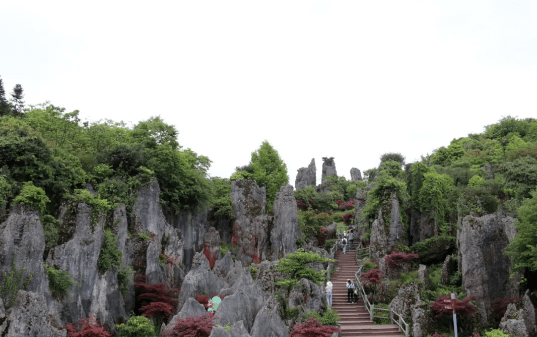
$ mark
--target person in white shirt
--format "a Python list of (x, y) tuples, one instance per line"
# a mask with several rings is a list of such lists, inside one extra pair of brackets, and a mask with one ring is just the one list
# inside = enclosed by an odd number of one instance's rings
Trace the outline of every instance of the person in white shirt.
[(343, 250), (343, 254), (346, 254), (347, 238), (345, 235), (341, 242), (342, 244)]
[(349, 304), (354, 302), (354, 288), (355, 290), (354, 282), (353, 284), (349, 278), (346, 284), (348, 296), (348, 302)]
[(325, 288), (326, 292), (327, 300), (329, 305), (332, 305), (332, 291), (333, 285), (331, 281), (328, 281)]

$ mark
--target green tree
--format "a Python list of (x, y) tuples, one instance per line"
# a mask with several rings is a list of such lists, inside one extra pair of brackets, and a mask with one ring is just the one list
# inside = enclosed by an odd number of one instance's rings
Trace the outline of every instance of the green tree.
[(537, 271), (537, 190), (533, 190), (531, 193), (531, 198), (525, 199), (518, 211), (518, 219), (516, 223), (517, 232), (513, 240), (508, 246), (506, 250), (507, 254), (513, 258), (514, 266), (515, 270), (520, 270), (527, 268), (532, 271)]
[(2, 78), (0, 78), (0, 117), (7, 115), (10, 115), (11, 111), (11, 109), (7, 100), (6, 99), (5, 95), (5, 91)]
[(214, 195), (211, 201), (210, 206), (212, 210), (214, 217), (220, 219), (231, 219), (233, 216), (231, 201), (230, 194), (231, 196), (231, 183), (229, 179), (222, 178), (216, 177), (211, 178)]
[(45, 213), (46, 205), (50, 200), (46, 195), (44, 190), (38, 187), (34, 186), (33, 182), (29, 181), (29, 182), (24, 183), (23, 187), (20, 193), (14, 200), (14, 204), (23, 204), (28, 206), (32, 208), (37, 208), (41, 213)]
[[(252, 174), (241, 174), (255, 181), (259, 187), (266, 187), (267, 206), (267, 210), (272, 210), (276, 195), (279, 191), (281, 187), (289, 183), (289, 179), (286, 165), (280, 157), (277, 151), (270, 145), (268, 141), (264, 141), (261, 145), (259, 149), (251, 154), (251, 160), (248, 166), (251, 166)], [(237, 172), (247, 172), (242, 170)], [(235, 174), (232, 179), (237, 177)]]
[(13, 112), (14, 116), (22, 116), (24, 107), (24, 103), (23, 98), (24, 98), (22, 86), (20, 84), (16, 84), (11, 94), (12, 98), (11, 100), (13, 108)]
[(286, 275), (286, 278), (277, 282), (276, 284), (286, 287), (290, 289), (293, 285), (297, 284), (300, 279), (305, 278), (319, 285), (326, 280), (325, 270), (318, 271), (311, 267), (310, 264), (315, 263), (320, 263), (335, 262), (335, 260), (328, 259), (310, 251), (304, 251), (304, 249), (298, 249), (296, 252), (289, 254), (285, 257), (279, 260), (276, 266), (276, 270)]
[(438, 173), (434, 171), (429, 172), (424, 174), (424, 178), (423, 185), (419, 192), (419, 201), (421, 210), (429, 212), (435, 220), (438, 226), (444, 224), (449, 205), (448, 200), (448, 196), (454, 187), (453, 180), (447, 175)]
[(123, 324), (116, 325), (119, 337), (151, 337), (155, 336), (155, 331), (153, 326), (151, 322), (147, 317), (141, 316), (133, 316), (128, 319), (127, 323)]

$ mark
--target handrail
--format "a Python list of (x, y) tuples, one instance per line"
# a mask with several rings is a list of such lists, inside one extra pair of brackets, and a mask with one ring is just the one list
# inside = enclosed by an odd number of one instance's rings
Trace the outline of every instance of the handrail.
[[(355, 272), (355, 282), (358, 286), (360, 295), (363, 299), (364, 305), (370, 316), (370, 321), (373, 321), (373, 317), (380, 317), (378, 316), (374, 316), (374, 310), (390, 311), (390, 315), (389, 319), (397, 325), (400, 331), (404, 331), (405, 337), (409, 337), (409, 326), (404, 319), (402, 315), (396, 312), (391, 309), (375, 308), (374, 304), (370, 303), (366, 293), (359, 276), (362, 272), (362, 266)], [(394, 318), (394, 315), (398, 317), (397, 322)], [(404, 328), (402, 327), (404, 323)]]

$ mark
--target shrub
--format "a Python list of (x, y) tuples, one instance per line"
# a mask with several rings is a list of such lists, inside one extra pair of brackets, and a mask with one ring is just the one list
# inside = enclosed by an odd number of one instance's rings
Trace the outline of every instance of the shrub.
[(130, 284), (130, 276), (134, 274), (134, 270), (131, 266), (127, 266), (119, 270), (117, 275), (118, 281), (118, 286), (119, 290), (123, 297), (124, 298), (125, 298), (128, 292)]
[[(461, 301), (457, 299), (453, 300), (455, 304), (455, 313), (458, 315), (462, 315), (466, 317), (471, 316), (475, 313), (476, 307), (470, 302), (476, 300), (475, 296), (471, 297), (467, 297)], [(451, 316), (452, 312), (451, 308), (446, 307), (446, 303), (445, 300), (449, 300), (451, 299), (449, 295), (439, 296), (437, 300), (431, 304), (431, 309), (436, 319), (442, 317)]]
[(354, 217), (354, 212), (352, 213), (347, 213), (343, 215), (342, 214), (342, 219), (344, 223), (348, 225), (349, 224), (351, 223)]
[(398, 270), (402, 268), (403, 264), (409, 264), (419, 259), (419, 255), (417, 254), (397, 252), (393, 252), (385, 258), (386, 265), (387, 265), (389, 269), (394, 270)]
[(286, 279), (278, 281), (276, 284), (282, 286), (288, 287), (290, 289), (293, 285), (297, 284), (299, 279), (304, 278), (308, 279), (318, 284), (320, 284), (326, 279), (325, 270), (317, 271), (313, 268), (306, 266), (311, 263), (315, 263), (336, 262), (333, 260), (322, 257), (318, 254), (304, 251), (304, 249), (299, 249), (295, 252), (287, 255), (279, 260), (276, 266), (276, 270), (286, 275)]
[(79, 327), (75, 327), (74, 325), (70, 323), (66, 325), (65, 329), (66, 329), (69, 337), (110, 337), (111, 333), (106, 331), (99, 323), (97, 319), (91, 314), (88, 319), (80, 319), (78, 323)]
[(42, 188), (34, 186), (33, 181), (29, 181), (24, 183), (22, 189), (20, 193), (14, 200), (14, 204), (23, 204), (32, 208), (36, 208), (42, 213), (44, 213), (46, 209), (46, 204), (50, 202), (50, 199), (46, 196), (45, 192)]
[(123, 324), (115, 325), (118, 332), (117, 337), (151, 337), (155, 336), (155, 331), (153, 326), (148, 318), (143, 316), (133, 316), (128, 319), (127, 323)]
[(306, 322), (295, 325), (289, 336), (292, 337), (330, 337), (333, 333), (341, 331), (336, 327), (332, 326), (322, 325), (319, 321), (314, 318), (309, 318)]
[(103, 273), (110, 269), (119, 267), (121, 263), (122, 253), (121, 251), (117, 249), (117, 235), (113, 234), (111, 230), (105, 230), (104, 234), (104, 238), (99, 257), (98, 262), (99, 272)]
[(139, 233), (138, 236), (140, 239), (145, 240), (151, 240), (151, 237), (143, 233)]
[(211, 331), (214, 326), (214, 316), (208, 314), (200, 316), (192, 316), (180, 319), (178, 319), (176, 323), (171, 330), (166, 331), (163, 335), (165, 337), (207, 337), (210, 335)]
[(20, 289), (26, 290), (27, 286), (31, 281), (34, 273), (32, 272), (23, 283), (22, 281), (25, 268), (24, 264), (19, 271), (16, 267), (15, 260), (15, 255), (13, 252), (12, 257), (11, 270), (9, 274), (4, 271), (3, 276), (4, 281), (0, 287), (0, 297), (3, 301), (6, 307), (7, 308), (11, 307), (14, 303), (17, 294)]
[(135, 282), (134, 286), (136, 291), (136, 309), (140, 312), (141, 308), (153, 302), (162, 302), (167, 304), (174, 308), (176, 308), (178, 304), (177, 294), (179, 293), (180, 289), (176, 288), (169, 288), (167, 284), (163, 283), (150, 284), (146, 284), (144, 275), (135, 275)]
[(485, 333), (483, 337), (508, 337), (511, 335), (502, 332), (502, 331), (498, 329), (494, 329), (486, 332)]
[(364, 273), (372, 269), (374, 269), (378, 267), (379, 266), (369, 261), (365, 261), (363, 264), (362, 268), (362, 272), (364, 272)]
[(52, 296), (61, 301), (63, 300), (68, 293), (70, 288), (77, 283), (71, 278), (69, 273), (65, 271), (57, 269), (53, 266), (50, 266), (44, 263), (44, 266), (47, 272), (47, 276), (49, 281), (49, 288), (51, 292)]
[(92, 210), (96, 212), (96, 215), (101, 215), (105, 214), (113, 208), (106, 199), (101, 199), (91, 194), (91, 192), (87, 190), (83, 189), (75, 189), (72, 197), (73, 201), (78, 203), (83, 202), (90, 206)]
[(492, 319), (497, 323), (499, 323), (503, 317), (506, 311), (508, 305), (512, 303), (518, 303), (521, 299), (517, 297), (512, 297), (514, 298), (499, 298), (495, 299), (492, 305)]
[(304, 322), (308, 320), (309, 318), (313, 318), (317, 320), (323, 325), (328, 325), (337, 326), (341, 318), (340, 317), (336, 311), (332, 309), (329, 309), (326, 311), (321, 315), (320, 313), (313, 311), (308, 311), (304, 314), (303, 321)]
[(382, 276), (382, 272), (378, 269), (372, 269), (367, 272), (360, 274), (360, 278), (364, 284), (364, 285), (368, 285), (370, 284), (374, 286), (381, 280)]

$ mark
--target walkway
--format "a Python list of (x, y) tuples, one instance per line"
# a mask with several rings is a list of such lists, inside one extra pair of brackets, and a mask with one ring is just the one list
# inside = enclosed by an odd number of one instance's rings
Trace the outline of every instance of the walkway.
[(403, 336), (396, 324), (382, 325), (375, 325), (370, 321), (370, 317), (361, 300), (356, 303), (350, 305), (347, 301), (347, 290), (345, 284), (348, 279), (354, 280), (354, 275), (358, 268), (356, 264), (356, 250), (351, 250), (344, 255), (342, 251), (338, 251), (336, 255), (337, 262), (335, 266), (336, 270), (331, 279), (333, 285), (333, 309), (336, 310), (341, 318), (340, 322), (341, 328), (341, 335), (345, 337), (356, 337), (354, 336), (367, 337), (396, 336)]

